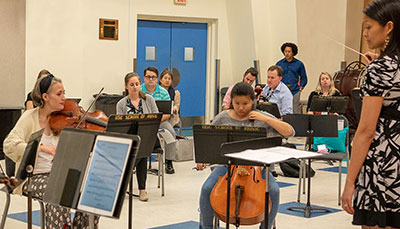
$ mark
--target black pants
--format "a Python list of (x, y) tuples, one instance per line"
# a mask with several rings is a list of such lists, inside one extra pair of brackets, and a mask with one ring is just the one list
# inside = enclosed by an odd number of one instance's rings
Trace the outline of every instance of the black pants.
[(138, 183), (138, 186), (139, 190), (143, 190), (146, 189), (147, 170), (147, 157), (143, 158), (137, 158), (135, 166), (136, 168), (136, 175)]

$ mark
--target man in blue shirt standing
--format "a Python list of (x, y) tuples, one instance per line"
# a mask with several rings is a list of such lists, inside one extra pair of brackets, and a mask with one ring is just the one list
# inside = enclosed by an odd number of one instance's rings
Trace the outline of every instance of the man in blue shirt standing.
[[(156, 100), (170, 100), (169, 92), (158, 84), (158, 71), (156, 67), (149, 67), (144, 70), (144, 84), (141, 85), (140, 90), (145, 93), (150, 95)], [(176, 141), (171, 143), (165, 146), (166, 170), (165, 168), (167, 174), (171, 174), (175, 173), (173, 166), (172, 161), (175, 157), (176, 151)], [(175, 131), (172, 126), (168, 120), (170, 116), (169, 114), (164, 114), (162, 117), (160, 127), (162, 129), (164, 129), (170, 133), (175, 140), (176, 135)]]
[(297, 46), (293, 43), (285, 43), (281, 46), (281, 50), (285, 57), (279, 61), (278, 61), (276, 65), (280, 66), (283, 70), (282, 82), (287, 85), (291, 92), (293, 96), (293, 113), (298, 114), (300, 113), (300, 98), (301, 92), (307, 83), (307, 77), (305, 67), (303, 63), (299, 60), (293, 57), (299, 52)]

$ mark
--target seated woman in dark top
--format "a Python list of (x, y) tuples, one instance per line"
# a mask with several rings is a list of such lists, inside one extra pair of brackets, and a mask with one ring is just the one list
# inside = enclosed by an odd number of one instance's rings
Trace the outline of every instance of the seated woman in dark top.
[(312, 114), (314, 113), (310, 111), (310, 109), (313, 96), (317, 95), (322, 96), (341, 96), (341, 93), (336, 89), (334, 85), (332, 76), (327, 72), (322, 72), (319, 77), (319, 80), (316, 88), (315, 91), (311, 92), (308, 99), (307, 109), (307, 113)]

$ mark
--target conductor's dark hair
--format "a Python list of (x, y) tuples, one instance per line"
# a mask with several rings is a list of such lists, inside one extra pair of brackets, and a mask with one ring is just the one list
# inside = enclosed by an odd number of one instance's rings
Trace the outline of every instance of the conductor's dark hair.
[(381, 54), (382, 57), (386, 55), (394, 59), (397, 54), (398, 61), (400, 64), (400, 0), (375, 0), (366, 7), (363, 11), (364, 14), (373, 19), (377, 21), (381, 26), (385, 26), (389, 21), (392, 21), (394, 26), (391, 34), (389, 42), (386, 47)]
[(287, 42), (283, 44), (282, 43), (281, 50), (281, 51), (284, 55), (284, 51), (286, 47), (290, 47), (292, 49), (293, 55), (293, 56), (297, 55), (298, 51), (298, 48), (296, 44), (288, 42)]
[(256, 68), (252, 67), (251, 67), (249, 68), (248, 68), (244, 74), (244, 76), (250, 73), (252, 76), (257, 78), (258, 74), (258, 70)]
[(248, 84), (243, 82), (238, 82), (240, 83), (235, 84), (233, 88), (232, 87), (231, 95), (231, 99), (232, 101), (235, 96), (246, 96), (250, 97), (254, 102), (255, 96), (254, 90), (252, 86)]

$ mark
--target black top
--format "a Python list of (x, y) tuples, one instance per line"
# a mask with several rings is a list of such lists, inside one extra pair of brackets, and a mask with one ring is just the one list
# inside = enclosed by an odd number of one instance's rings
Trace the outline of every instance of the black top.
[[(315, 91), (314, 91), (312, 92), (311, 92), (308, 99), (307, 108), (307, 113), (310, 109), (310, 108), (313, 96), (317, 95), (319, 96), (323, 95), (323, 92), (319, 92), (319, 93)], [(331, 96), (340, 96), (342, 95), (337, 89), (334, 94)]]

